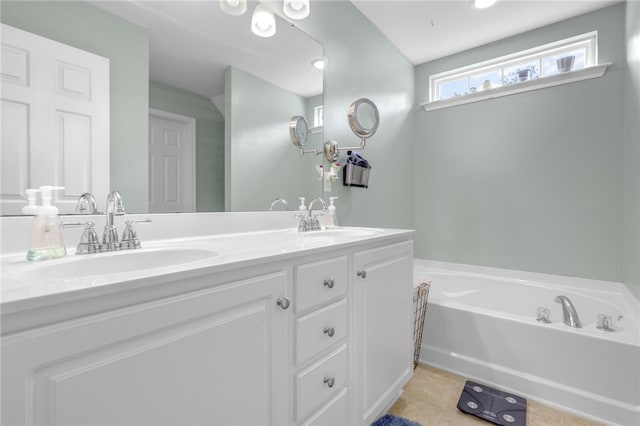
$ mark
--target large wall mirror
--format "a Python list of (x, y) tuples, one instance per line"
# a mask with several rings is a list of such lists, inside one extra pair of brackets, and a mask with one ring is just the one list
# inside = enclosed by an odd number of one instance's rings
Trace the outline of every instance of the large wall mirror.
[[(268, 38), (259, 37), (251, 32), (251, 17), (257, 1), (248, 0), (247, 12), (241, 16), (232, 16), (222, 12), (218, 1), (183, 1), (3, 1), (1, 18), (3, 23), (106, 57), (110, 62), (111, 131), (110, 136), (110, 187), (121, 191), (129, 213), (201, 211), (234, 211), (267, 210), (274, 198), (286, 198), (293, 206), (298, 196), (313, 197), (321, 195), (322, 187), (315, 169), (321, 158), (304, 158), (290, 148), (288, 122), (293, 115), (304, 115), (316, 131), (309, 136), (308, 145), (321, 147), (323, 132), (312, 122), (322, 106), (323, 72), (311, 65), (315, 60), (323, 58), (323, 46), (276, 13), (276, 34)], [(174, 176), (155, 175), (159, 168), (154, 162), (153, 143), (166, 134), (193, 138), (189, 167), (175, 168), (171, 173), (186, 173), (188, 186), (184, 187), (163, 186), (163, 182), (173, 182)], [(167, 205), (161, 197), (188, 190), (192, 194), (185, 205)], [(98, 198), (98, 206), (101, 211), (103, 202)]]

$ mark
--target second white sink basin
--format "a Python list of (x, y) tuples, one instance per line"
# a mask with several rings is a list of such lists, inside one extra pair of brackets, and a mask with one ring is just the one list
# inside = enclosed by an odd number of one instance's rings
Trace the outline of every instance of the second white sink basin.
[(111, 274), (171, 266), (198, 261), (218, 256), (217, 252), (204, 249), (178, 248), (165, 248), (159, 249), (126, 250), (108, 253), (102, 253), (87, 255), (70, 255), (61, 259), (30, 263), (18, 268), (10, 273), (10, 278), (17, 280), (32, 280), (77, 278), (89, 276)]

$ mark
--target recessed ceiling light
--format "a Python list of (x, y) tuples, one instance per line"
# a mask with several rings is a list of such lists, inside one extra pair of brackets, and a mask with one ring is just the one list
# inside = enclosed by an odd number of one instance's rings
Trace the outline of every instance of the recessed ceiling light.
[(324, 69), (325, 64), (323, 59), (316, 59), (311, 62), (311, 64), (314, 68), (322, 70), (323, 69)]
[(470, 3), (471, 7), (477, 9), (485, 9), (490, 7), (494, 5), (497, 1), (498, 0), (471, 0)]

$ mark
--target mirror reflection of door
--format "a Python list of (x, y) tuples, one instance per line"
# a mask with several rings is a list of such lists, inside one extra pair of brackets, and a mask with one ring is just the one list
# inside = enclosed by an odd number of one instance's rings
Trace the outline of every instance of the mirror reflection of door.
[(64, 192), (56, 193), (53, 203), (64, 213), (73, 213), (79, 196), (88, 191), (99, 200), (105, 200), (109, 189), (109, 62), (106, 58), (3, 24), (0, 69), (2, 75), (0, 87), (2, 94), (0, 110), (1, 121), (0, 152), (0, 214), (20, 214), (26, 202), (25, 189), (47, 185), (64, 186)]
[(149, 213), (190, 212), (195, 212), (195, 119), (163, 111), (150, 109), (149, 120)]

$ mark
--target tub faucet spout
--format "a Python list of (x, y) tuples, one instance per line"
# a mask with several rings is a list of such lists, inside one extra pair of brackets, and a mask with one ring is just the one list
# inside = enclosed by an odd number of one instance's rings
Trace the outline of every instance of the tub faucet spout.
[(555, 302), (560, 303), (562, 307), (563, 311), (563, 320), (565, 324), (573, 328), (580, 328), (582, 327), (576, 311), (572, 303), (568, 297), (560, 295), (555, 298)]

